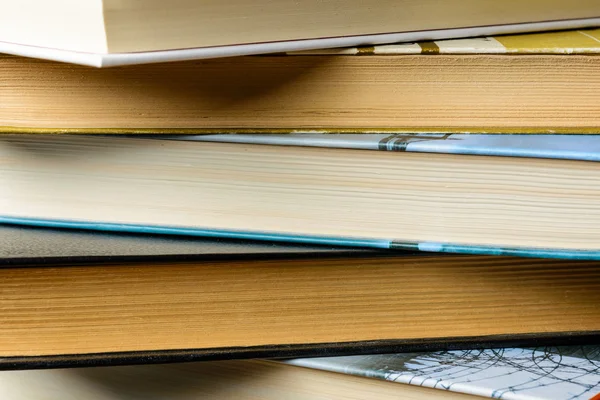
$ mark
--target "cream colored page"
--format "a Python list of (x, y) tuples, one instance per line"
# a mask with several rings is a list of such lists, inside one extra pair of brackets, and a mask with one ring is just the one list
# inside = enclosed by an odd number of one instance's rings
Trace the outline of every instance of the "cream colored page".
[(375, 2), (355, 0), (308, 0), (300, 1), (288, 0), (230, 1), (208, 0), (200, 2), (192, 0), (104, 0), (104, 6), (109, 52), (143, 51), (307, 39), (456, 28), (536, 22), (596, 17), (600, 17), (600, 4), (595, 0), (501, 0), (384, 0)]
[(146, 226), (172, 226), (211, 230), (341, 238), (365, 238), (384, 241), (453, 243), (518, 247), (537, 246), (574, 249), (597, 249), (600, 238), (600, 207), (596, 200), (600, 195), (599, 164), (573, 161), (492, 157), (405, 154), (365, 151), (290, 148), (233, 144), (187, 143), (132, 139), (53, 136), (2, 140), (0, 147), (3, 169), (0, 179), (4, 194), (0, 199), (2, 214), (9, 217), (132, 224)]

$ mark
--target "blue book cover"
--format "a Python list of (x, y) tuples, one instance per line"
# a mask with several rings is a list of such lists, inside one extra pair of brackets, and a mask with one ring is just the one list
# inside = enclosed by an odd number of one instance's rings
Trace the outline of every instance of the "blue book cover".
[(434, 153), (541, 158), (592, 161), (600, 161), (600, 135), (584, 135), (480, 134), (441, 134), (429, 133), (418, 134), (371, 133), (341, 134), (300, 132), (288, 134), (238, 134), (192, 135), (174, 137), (170, 139), (211, 142), (235, 143), (336, 148)]
[(600, 345), (527, 348), (509, 348), (457, 351), (349, 356), (343, 357), (293, 359), (285, 362), (293, 365), (351, 375), (443, 390), (496, 399), (513, 400), (579, 400), (600, 398)]
[[(41, 137), (5, 137), (0, 144), (0, 152), (6, 166), (0, 178), (8, 191), (0, 200), (0, 223), (50, 227), (261, 240), (282, 242), (458, 253), (582, 259), (600, 259), (600, 234), (594, 219), (598, 213), (594, 205), (582, 203), (597, 195), (598, 184), (593, 173), (600, 158), (600, 135), (495, 135), (441, 134), (415, 135), (393, 134), (327, 135), (314, 132), (285, 135), (247, 135), (157, 136), (152, 138), (69, 136)], [(520, 166), (515, 164), (502, 185), (482, 192), (474, 183), (468, 193), (454, 192), (463, 185), (440, 157), (421, 174), (421, 159), (409, 165), (410, 173), (395, 165), (405, 161), (401, 154), (385, 154), (385, 170), (375, 165), (382, 156), (372, 157), (370, 150), (490, 156), (508, 160), (514, 157), (578, 161), (574, 172), (557, 176), (551, 163), (533, 165), (541, 183), (519, 182)], [(373, 192), (386, 206), (410, 216), (401, 209), (404, 200), (428, 212), (429, 236), (414, 240), (403, 234), (407, 227), (400, 222), (388, 223), (388, 233), (373, 235), (364, 226), (349, 225), (357, 214), (344, 211), (346, 196), (354, 196), (354, 201), (364, 205)], [(507, 239), (492, 244), (482, 241), (476, 232), (486, 233), (489, 219), (475, 221), (478, 226), (455, 223), (459, 210), (463, 219), (493, 206), (501, 213), (505, 204), (515, 223), (531, 212), (555, 225), (555, 243), (540, 242), (536, 235), (544, 233), (536, 227), (515, 231), (512, 222), (497, 220), (495, 228)], [(446, 200), (433, 199), (420, 190), (402, 200), (390, 189), (404, 183), (447, 188)], [(559, 179), (568, 187), (585, 168), (585, 183), (570, 191), (574, 200), (565, 207), (558, 202), (566, 194), (558, 193), (552, 181)], [(376, 210), (361, 205), (373, 232), (387, 218), (386, 209)], [(460, 227), (470, 240), (449, 241), (443, 229), (449, 224)], [(362, 194), (344, 184), (344, 172), (350, 168), (364, 186)], [(298, 201), (317, 205), (310, 219), (295, 216)], [(477, 158), (466, 157), (459, 166), (467, 176), (476, 172)], [(351, 229), (324, 223), (328, 215), (319, 216), (326, 208), (339, 214), (335, 220)], [(569, 245), (559, 245), (568, 229), (577, 234)], [(316, 152), (289, 150), (290, 146), (330, 148)], [(313, 181), (325, 174), (330, 186), (313, 185)], [(370, 162), (352, 165), (354, 154), (362, 156)], [(477, 178), (477, 185), (486, 185), (489, 177), (482, 175)], [(545, 197), (544, 207), (538, 207), (538, 189)], [(299, 182), (302, 187), (298, 196), (290, 188)], [(410, 229), (421, 230), (419, 219)], [(511, 194), (512, 186), (517, 186), (517, 195)], [(471, 209), (460, 203), (468, 199)], [(211, 214), (202, 213), (208, 205)], [(170, 199), (185, 198), (182, 203)]]

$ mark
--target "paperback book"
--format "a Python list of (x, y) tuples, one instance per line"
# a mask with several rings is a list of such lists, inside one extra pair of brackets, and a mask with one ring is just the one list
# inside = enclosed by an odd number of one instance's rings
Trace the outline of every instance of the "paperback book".
[(341, 133), (477, 133), (596, 134), (600, 126), (600, 29), (580, 30), (419, 42), (304, 52), (292, 52), (255, 56), (113, 68), (103, 70), (0, 54), (0, 97), (3, 101), (0, 111), (0, 132), (13, 133), (185, 134), (236, 133), (287, 133), (302, 132)]
[(210, 398), (246, 400), (278, 400), (283, 399), (306, 400), (324, 399), (331, 400), (370, 399), (385, 400), (409, 399), (428, 400), (470, 400), (486, 398), (512, 400), (598, 400), (600, 391), (599, 351), (596, 345), (578, 346), (523, 348), (504, 348), (480, 350), (356, 356), (352, 357), (297, 359), (284, 362), (269, 360), (237, 360), (174, 364), (21, 371), (5, 371), (0, 374), (0, 396), (14, 400), (27, 400), (41, 398), (48, 400), (62, 400), (67, 394), (75, 398), (92, 398), (96, 400), (133, 399), (160, 400), (188, 400)]
[(274, 2), (267, 0), (231, 0), (227, 5), (214, 1), (179, 0), (166, 3), (156, 0), (89, 0), (77, 2), (22, 0), (3, 2), (0, 6), (0, 52), (89, 65), (96, 67), (184, 60), (324, 48), (487, 35), (495, 34), (583, 28), (600, 25), (600, 11), (594, 2), (587, 0), (555, 1), (551, 3), (539, 0), (503, 0), (500, 7), (497, 0), (422, 0), (417, 2), (405, 0), (368, 2), (331, 0), (325, 1), (307, 0), (300, 2), (285, 0)]

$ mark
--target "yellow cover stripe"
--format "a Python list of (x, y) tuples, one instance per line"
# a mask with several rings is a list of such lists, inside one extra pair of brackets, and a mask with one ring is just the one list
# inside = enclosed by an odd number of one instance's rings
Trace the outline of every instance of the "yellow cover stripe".
[(600, 54), (600, 29), (589, 29), (587, 30), (580, 30), (511, 35), (488, 37), (444, 40), (414, 43), (404, 43), (361, 48), (330, 49), (288, 53), (290, 55), (380, 55), (433, 54), (546, 54), (553, 55), (584, 54), (591, 55)]

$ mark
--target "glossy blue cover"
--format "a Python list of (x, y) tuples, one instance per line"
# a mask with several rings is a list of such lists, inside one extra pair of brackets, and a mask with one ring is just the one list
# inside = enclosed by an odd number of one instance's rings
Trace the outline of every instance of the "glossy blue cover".
[(600, 161), (600, 135), (572, 135), (492, 134), (391, 134), (387, 133), (341, 134), (313, 133), (297, 133), (288, 135), (270, 134), (235, 134), (180, 136), (171, 139), (184, 140), (237, 143), (318, 147), (416, 152), (523, 157), (562, 159), (589, 161)]

